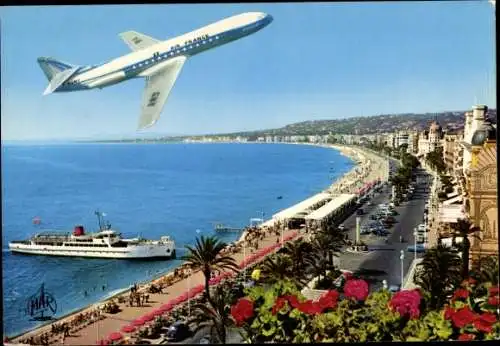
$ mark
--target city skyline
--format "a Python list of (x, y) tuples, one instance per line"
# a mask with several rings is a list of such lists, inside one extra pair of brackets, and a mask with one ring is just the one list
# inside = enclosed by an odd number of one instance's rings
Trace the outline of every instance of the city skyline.
[[(118, 36), (121, 31), (134, 30), (162, 40), (176, 36), (232, 15), (249, 11), (261, 11), (273, 15), (274, 21), (266, 30), (209, 53), (194, 57), (195, 61), (182, 71), (157, 125), (137, 134), (160, 133), (183, 134), (225, 133), (279, 127), (299, 121), (333, 119), (380, 114), (434, 112), (465, 109), (477, 101), (496, 109), (494, 25), (494, 10), (488, 2), (473, 2), (360, 4), (280, 4), (99, 6), (99, 12), (88, 6), (4, 8), (2, 12), (3, 39), (2, 82), (2, 139), (48, 139), (111, 136), (134, 133), (145, 81), (139, 80), (95, 92), (42, 96), (47, 83), (36, 62), (38, 56), (49, 56), (78, 65), (102, 63), (129, 52)], [(30, 21), (30, 28), (22, 24)]]

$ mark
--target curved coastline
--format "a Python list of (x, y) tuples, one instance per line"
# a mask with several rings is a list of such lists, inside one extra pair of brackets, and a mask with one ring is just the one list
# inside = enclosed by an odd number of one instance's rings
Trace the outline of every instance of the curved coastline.
[[(113, 295), (84, 307), (69, 312), (60, 317), (56, 320), (22, 332), (12, 337), (12, 340), (24, 338), (28, 337), (32, 335), (37, 335), (49, 328), (51, 324), (58, 323), (62, 323), (71, 319), (78, 314), (88, 312), (94, 310), (96, 307), (101, 306), (121, 296), (125, 296), (130, 292), (130, 288), (123, 288)], [(336, 179), (335, 182), (326, 189), (320, 192), (327, 191), (333, 191), (343, 184), (363, 164), (362, 159), (369, 157), (376, 156), (368, 153), (362, 149), (344, 146), (300, 143), (290, 143), (297, 145), (309, 145), (329, 148), (340, 151), (342, 155), (347, 157), (354, 161), (354, 165), (351, 170)], [(173, 276), (176, 268), (172, 268), (165, 272), (159, 273), (152, 279), (147, 279), (141, 283), (140, 287), (144, 289), (147, 285), (156, 283), (167, 280)], [(242, 241), (246, 235), (245, 231), (236, 243), (238, 243)], [(372, 168), (369, 163), (367, 168), (369, 171), (374, 169)], [(191, 274), (196, 275), (196, 272)], [(378, 157), (383, 160), (379, 155)], [(379, 172), (379, 177), (381, 172)]]

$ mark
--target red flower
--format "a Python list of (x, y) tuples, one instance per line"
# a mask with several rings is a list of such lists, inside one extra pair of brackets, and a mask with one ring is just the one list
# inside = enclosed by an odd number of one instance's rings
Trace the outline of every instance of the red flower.
[(496, 322), (496, 318), (495, 314), (487, 312), (480, 315), (480, 320), (485, 322), (487, 323), (494, 324)]
[(489, 293), (490, 297), (496, 295), (498, 295), (499, 291), (499, 286), (493, 286), (489, 288)]
[(452, 299), (452, 301), (455, 301), (457, 299), (466, 299), (469, 295), (469, 291), (465, 289), (457, 289), (454, 293), (454, 295)]
[(492, 325), (488, 323), (481, 320), (477, 320), (473, 322), (473, 325), (478, 331), (486, 333), (490, 333), (492, 330)]
[(462, 284), (462, 286), (475, 285), (477, 282), (474, 278), (470, 277), (466, 279), (462, 282), (461, 286)]
[(320, 298), (317, 303), (321, 309), (322, 311), (329, 308), (335, 308), (339, 295), (339, 293), (335, 290), (329, 290), (327, 293), (320, 297)]
[(489, 297), (487, 302), (488, 302), (489, 305), (494, 306), (498, 306), (499, 304), (499, 300), (498, 296), (493, 296)]
[(253, 316), (253, 301), (250, 300), (245, 298), (240, 298), (237, 303), (233, 306), (231, 308), (231, 314), (235, 321), (238, 326), (240, 326), (247, 320)]
[(315, 304), (312, 300), (307, 300), (306, 302), (300, 303), (298, 309), (302, 312), (310, 315), (314, 314), (318, 314), (321, 313), (322, 310), (319, 304)]
[(293, 295), (287, 295), (282, 297), (285, 299), (286, 299), (293, 308), (298, 308), (300, 304), (300, 303), (297, 297)]
[(496, 317), (494, 314), (490, 313), (484, 313), (480, 315), (478, 319), (474, 321), (473, 325), (477, 330), (482, 332), (489, 333), (492, 331), (492, 326), (496, 321)]
[(367, 297), (369, 293), (369, 289), (368, 284), (366, 281), (359, 279), (355, 279), (353, 280), (348, 280), (345, 285), (344, 288), (344, 296), (347, 298), (353, 298), (359, 301), (364, 301)]
[(272, 309), (272, 314), (275, 315), (276, 315), (277, 312), (281, 310), (287, 301), (285, 298), (281, 297), (279, 297), (276, 301)]
[(462, 328), (472, 323), (476, 320), (478, 319), (478, 315), (473, 312), (468, 306), (465, 307), (460, 309), (455, 312), (451, 317), (453, 324), (458, 328)]
[(394, 294), (389, 303), (390, 306), (402, 316), (408, 316), (413, 319), (414, 318), (418, 318), (420, 315), (420, 310), (419, 310), (421, 298), (419, 291), (415, 290), (407, 290), (403, 291), (400, 291)]
[(452, 318), (452, 317), (456, 311), (455, 309), (451, 308), (448, 306), (446, 306), (444, 312), (444, 318), (448, 320)]
[(470, 341), (475, 339), (475, 335), (473, 334), (461, 334), (458, 339), (460, 341)]

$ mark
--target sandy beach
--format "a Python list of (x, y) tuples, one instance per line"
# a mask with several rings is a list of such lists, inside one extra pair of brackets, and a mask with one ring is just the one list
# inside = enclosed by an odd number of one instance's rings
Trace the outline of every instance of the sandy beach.
[[(97, 340), (107, 338), (110, 333), (119, 332), (122, 327), (129, 324), (135, 319), (153, 311), (169, 301), (185, 293), (191, 288), (204, 283), (204, 278), (199, 270), (186, 277), (176, 281), (165, 288), (163, 293), (155, 294), (149, 293), (149, 302), (141, 306), (128, 306), (128, 298), (130, 291), (123, 292), (108, 299), (61, 318), (52, 324), (59, 324), (73, 320), (77, 315), (84, 314), (91, 316), (92, 322), (82, 327), (75, 328), (74, 332), (70, 332), (71, 336), (65, 338), (64, 343), (70, 345), (95, 345)], [(344, 155), (358, 163), (347, 173), (337, 180), (323, 192), (336, 193), (355, 193), (367, 183), (378, 179), (387, 180), (387, 159), (381, 157), (362, 149), (344, 146), (322, 145), (324, 147), (328, 147), (338, 150)], [(25, 333), (11, 340), (12, 343), (20, 343), (29, 339), (51, 331), (50, 324)], [(121, 311), (115, 314), (109, 314), (99, 311), (104, 304), (112, 300), (117, 300), (118, 296), (126, 297), (126, 302), (119, 304)], [(282, 237), (272, 232), (266, 233), (264, 238), (258, 241), (258, 249), (275, 244)], [(172, 280), (173, 271), (138, 288), (143, 291), (152, 284), (164, 283)], [(246, 245), (245, 250), (241, 249), (231, 255), (235, 260), (239, 264), (244, 258), (252, 254), (250, 247)], [(49, 340), (49, 344), (60, 344), (60, 335)], [(285, 230), (282, 235), (286, 237), (297, 231)], [(236, 244), (241, 243), (248, 233), (244, 233)], [(272, 219), (264, 223), (269, 227), (274, 223)]]

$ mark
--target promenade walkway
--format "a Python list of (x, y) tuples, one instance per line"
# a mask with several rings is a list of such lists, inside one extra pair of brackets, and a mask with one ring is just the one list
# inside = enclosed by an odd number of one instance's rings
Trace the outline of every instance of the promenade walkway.
[[(119, 304), (122, 311), (116, 314), (105, 314), (106, 318), (85, 327), (76, 333), (65, 339), (64, 345), (95, 345), (98, 340), (105, 339), (113, 332), (117, 332), (124, 326), (129, 324), (134, 320), (157, 309), (162, 305), (186, 292), (191, 288), (204, 283), (204, 278), (201, 272), (197, 271), (188, 278), (183, 279), (166, 288), (166, 294), (149, 294), (150, 298), (148, 303), (140, 307), (135, 306), (130, 307), (125, 303)], [(12, 340), (12, 343), (19, 343), (21, 339), (25, 339), (34, 336), (39, 335), (51, 329), (51, 325), (47, 325)], [(280, 237), (273, 234), (267, 236), (257, 244), (259, 249), (275, 244)], [(244, 259), (243, 249), (232, 256), (238, 264)], [(55, 323), (59, 324), (68, 321), (75, 316), (71, 315)], [(286, 231), (282, 234), (286, 237), (297, 231)], [(247, 247), (245, 253), (246, 257), (254, 253)], [(60, 344), (60, 340), (59, 338), (50, 344)], [(81, 312), (90, 311), (96, 307), (94, 306)], [(128, 291), (125, 295), (127, 297)]]

